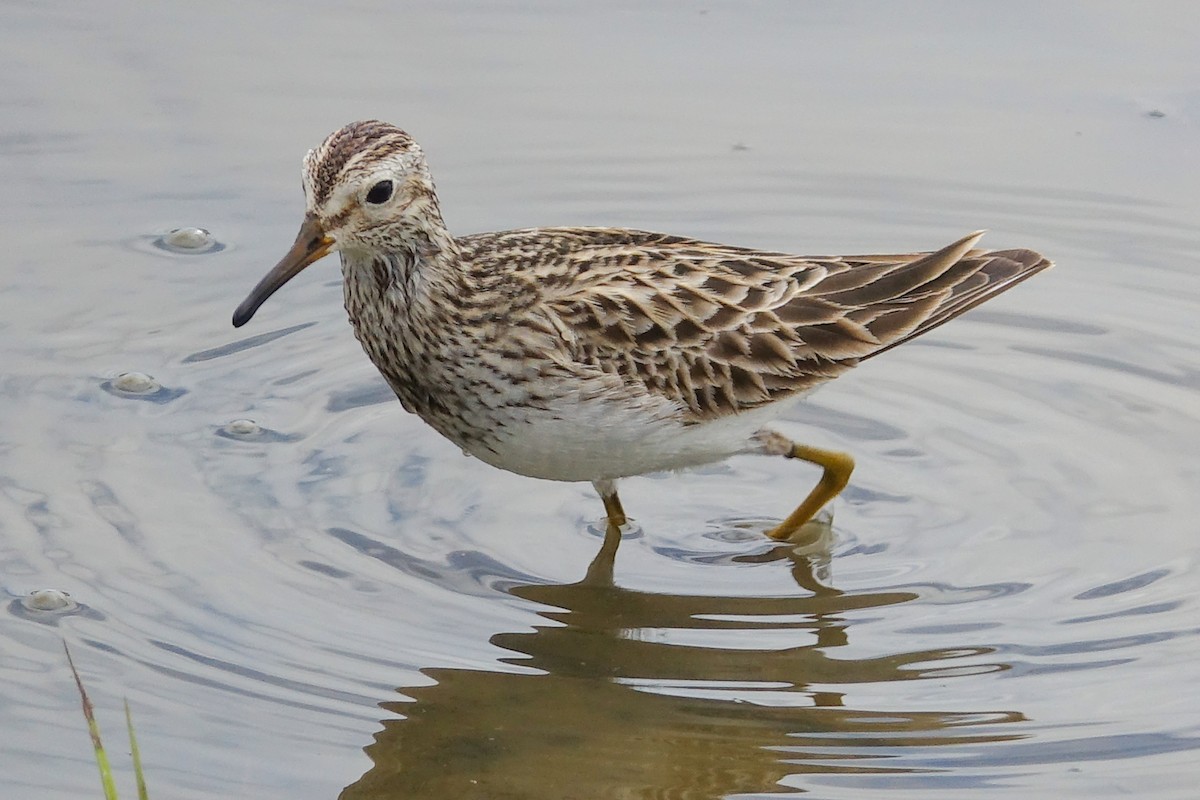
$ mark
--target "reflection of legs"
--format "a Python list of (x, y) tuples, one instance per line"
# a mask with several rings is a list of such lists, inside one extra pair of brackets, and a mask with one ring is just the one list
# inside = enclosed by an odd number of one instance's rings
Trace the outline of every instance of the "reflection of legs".
[(768, 536), (781, 540), (788, 539), (807, 522), (824, 506), (841, 492), (848, 482), (854, 467), (854, 460), (847, 454), (794, 443), (776, 433), (763, 430), (756, 436), (762, 444), (762, 452), (801, 459), (823, 467), (822, 477), (798, 507), (778, 526), (767, 531)]
[(602, 546), (588, 567), (584, 578), (579, 584), (593, 587), (612, 587), (615, 558), (621, 539), (621, 531), (619, 527), (609, 524), (606, 529), (604, 540)]
[(605, 508), (608, 527), (618, 529), (626, 523), (627, 519), (618, 496), (615, 481), (606, 479), (592, 482), (595, 489), (599, 493)]

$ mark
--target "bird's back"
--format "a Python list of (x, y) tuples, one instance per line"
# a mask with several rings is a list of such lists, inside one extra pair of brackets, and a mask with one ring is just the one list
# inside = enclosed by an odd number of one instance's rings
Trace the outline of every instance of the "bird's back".
[(975, 233), (932, 253), (808, 257), (715, 244), (653, 232), (608, 228), (538, 228), (459, 237), (465, 267), (483, 280), (521, 289), (512, 293), (523, 317), (557, 330), (566, 355), (584, 370), (597, 370), (621, 377), (628, 386), (677, 402), (686, 416), (697, 422), (751, 409), (809, 390), (860, 362), (926, 332), (1052, 265), (1033, 250), (984, 251), (972, 249), (983, 233)]

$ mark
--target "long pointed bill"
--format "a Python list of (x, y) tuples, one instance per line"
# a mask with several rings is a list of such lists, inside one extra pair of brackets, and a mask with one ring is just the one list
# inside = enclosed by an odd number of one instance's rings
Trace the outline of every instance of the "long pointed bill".
[(294, 244), (282, 259), (255, 287), (235, 311), (232, 320), (234, 327), (240, 327), (250, 320), (259, 307), (276, 291), (305, 268), (331, 252), (334, 240), (327, 236), (316, 216), (309, 214), (305, 218)]

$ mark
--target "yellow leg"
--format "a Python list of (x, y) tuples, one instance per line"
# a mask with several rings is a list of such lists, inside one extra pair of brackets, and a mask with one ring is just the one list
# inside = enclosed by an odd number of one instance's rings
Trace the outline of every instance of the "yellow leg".
[(853, 458), (845, 453), (830, 451), (799, 444), (792, 444), (790, 450), (783, 453), (787, 458), (798, 458), (821, 466), (824, 471), (820, 480), (805, 499), (779, 526), (767, 531), (767, 535), (778, 540), (787, 540), (815, 515), (819, 510), (840, 493), (847, 484), (854, 467)]
[(609, 525), (619, 527), (627, 523), (627, 518), (617, 495), (615, 492), (611, 495), (602, 497)]
[(617, 493), (615, 481), (607, 480), (593, 482), (594, 486), (602, 499), (606, 513), (608, 527), (617, 529), (626, 524), (627, 519)]

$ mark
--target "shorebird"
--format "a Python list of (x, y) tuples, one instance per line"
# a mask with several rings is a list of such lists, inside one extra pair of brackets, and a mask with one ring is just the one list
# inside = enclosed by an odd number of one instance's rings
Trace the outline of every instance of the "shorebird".
[(300, 271), (335, 250), (340, 253), (345, 306), (358, 341), (402, 403), (465, 452), (499, 468), (542, 479), (592, 482), (602, 500), (610, 528), (627, 522), (615, 485), (619, 478), (700, 465), (743, 453), (783, 456), (818, 464), (823, 475), (797, 508), (766, 535), (786, 540), (845, 487), (855, 465), (850, 455), (793, 442), (766, 426), (789, 403), (859, 363), (916, 338), (1053, 264), (1033, 250), (975, 250), (981, 230), (934, 251), (914, 254), (809, 257), (730, 246), (641, 230), (595, 227), (547, 227), (452, 236), (446, 228), (425, 156), (411, 135), (390, 124), (373, 120), (352, 123), (331, 134), (303, 160), (306, 213), (294, 245), (234, 312), (233, 325), (246, 324), (264, 301)]

